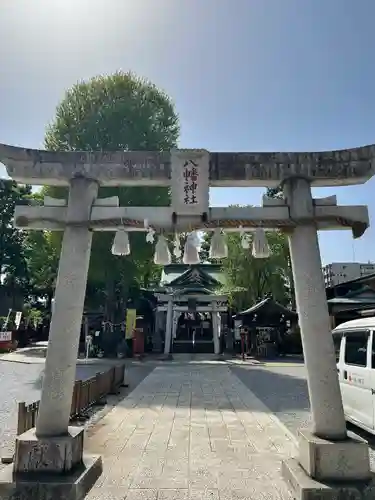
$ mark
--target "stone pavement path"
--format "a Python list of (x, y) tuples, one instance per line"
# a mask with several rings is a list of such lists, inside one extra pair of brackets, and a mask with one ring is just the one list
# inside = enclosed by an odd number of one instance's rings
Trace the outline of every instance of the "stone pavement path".
[(88, 496), (87, 500), (136, 500), (161, 500), (184, 499), (214, 500), (269, 499), (288, 500), (292, 498), (280, 474), (281, 459), (294, 454), (294, 442), (280, 422), (230, 370), (227, 365), (181, 365), (158, 367), (139, 384), (136, 389), (103, 419), (94, 435), (86, 441), (88, 452), (101, 454), (104, 462), (104, 472)]

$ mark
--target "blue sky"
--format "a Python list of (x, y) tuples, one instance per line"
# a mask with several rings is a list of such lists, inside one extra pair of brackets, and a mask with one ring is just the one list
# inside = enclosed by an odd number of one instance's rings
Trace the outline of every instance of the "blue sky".
[[(345, 148), (375, 143), (375, 67), (374, 63), (375, 33), (374, 28), (375, 4), (373, 0), (40, 0), (2, 0), (0, 7), (0, 142), (29, 147), (42, 147), (45, 125), (52, 119), (55, 108), (64, 91), (78, 80), (100, 74), (129, 69), (152, 80), (173, 98), (181, 119), (181, 147), (202, 147), (212, 151), (306, 151)], [(371, 227), (366, 235), (354, 243), (348, 232), (328, 232), (320, 235), (323, 262), (375, 260), (375, 231)], [(371, 218), (375, 213), (375, 179), (364, 185), (347, 188), (315, 190), (321, 196), (336, 193), (341, 204), (368, 204)], [(213, 189), (211, 200), (213, 205), (244, 204), (260, 204), (262, 189), (237, 189)]]

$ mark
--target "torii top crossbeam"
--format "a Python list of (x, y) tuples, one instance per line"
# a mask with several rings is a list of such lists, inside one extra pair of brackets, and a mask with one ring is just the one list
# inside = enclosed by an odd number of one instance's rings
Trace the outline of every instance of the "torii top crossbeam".
[[(297, 175), (308, 178), (313, 186), (331, 186), (361, 184), (371, 178), (375, 170), (375, 144), (362, 147), (342, 150), (321, 152), (295, 152), (233, 153), (223, 152), (209, 153), (209, 185), (215, 187), (243, 187), (256, 186), (275, 187), (286, 178)], [(103, 186), (141, 185), (168, 186), (171, 182), (171, 152), (165, 152), (55, 152), (23, 148), (0, 144), (0, 160), (6, 167), (9, 176), (18, 182), (39, 185), (68, 185), (71, 178), (81, 175), (95, 179)]]

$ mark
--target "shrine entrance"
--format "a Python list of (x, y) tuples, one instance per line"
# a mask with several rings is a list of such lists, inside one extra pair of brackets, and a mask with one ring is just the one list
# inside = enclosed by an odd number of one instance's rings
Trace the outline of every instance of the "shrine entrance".
[[(160, 339), (167, 327), (167, 317), (168, 303), (172, 301), (173, 313), (173, 328), (171, 342), (171, 351), (177, 353), (218, 353), (222, 326), (227, 310), (227, 295), (217, 295), (218, 290), (223, 286), (223, 278), (220, 266), (213, 264), (200, 264), (194, 265), (174, 264), (164, 266), (157, 295), (158, 303), (156, 310), (155, 329), (153, 343), (156, 351), (160, 349)], [(165, 337), (162, 341), (165, 351)]]
[[(221, 314), (227, 312), (227, 297), (215, 295), (181, 295), (177, 294), (159, 295), (157, 300), (161, 303), (157, 306), (155, 326), (155, 337), (161, 337), (161, 341), (164, 352), (169, 352), (190, 353), (194, 352), (203, 353), (219, 353), (223, 319)], [(168, 309), (172, 318), (171, 333), (170, 338), (163, 334), (164, 330), (167, 334), (170, 329), (168, 322)], [(157, 341), (152, 344), (157, 345)]]
[[(312, 198), (312, 188), (365, 183), (375, 172), (375, 145), (340, 151), (312, 152), (225, 153), (200, 150), (177, 150), (161, 152), (71, 152), (30, 150), (0, 144), (0, 161), (6, 166), (8, 175), (19, 183), (36, 185), (69, 186), (69, 200), (44, 197), (44, 206), (16, 206), (15, 226), (23, 230), (59, 230), (64, 231), (44, 375), (36, 429), (17, 437), (14, 471), (31, 480), (41, 468), (39, 456), (56, 457), (56, 446), (63, 444), (65, 452), (54, 464), (49, 477), (72, 475), (83, 462), (83, 429), (69, 427), (76, 372), (78, 345), (89, 265), (93, 231), (116, 231), (111, 253), (118, 256), (131, 254), (128, 232), (139, 231), (146, 233), (145, 241), (155, 245), (154, 263), (163, 266), (173, 261), (166, 235), (175, 234), (173, 256), (192, 266), (199, 263), (199, 231), (212, 232), (210, 259), (224, 259), (228, 252), (224, 232), (238, 231), (244, 249), (251, 248), (254, 258), (267, 258), (270, 254), (265, 229), (283, 231), (288, 237), (295, 291), (307, 376), (313, 428), (300, 431), (298, 459), (286, 459), (282, 465), (283, 477), (301, 494), (339, 498), (348, 493), (357, 498), (371, 495), (371, 489), (364, 489), (363, 482), (371, 479), (368, 444), (348, 437), (338, 377), (317, 234), (318, 230), (351, 229), (354, 237), (361, 237), (370, 224), (366, 206), (339, 206), (335, 195), (325, 198)], [(215, 293), (199, 294), (177, 294), (167, 289), (160, 297), (157, 313), (166, 313), (164, 353), (168, 359), (176, 332), (177, 318), (184, 312), (210, 312), (212, 316), (214, 351), (219, 354), (220, 313), (226, 311), (222, 296)], [(119, 197), (98, 198), (99, 186), (132, 186), (171, 186), (171, 205), (166, 207), (119, 207)], [(283, 198), (277, 199), (262, 196), (262, 206), (209, 207), (209, 186), (214, 187), (282, 187)], [(180, 247), (182, 233), (187, 234), (183, 252)]]
[(176, 335), (173, 341), (173, 352), (178, 353), (214, 353), (213, 329), (212, 322), (212, 318), (210, 313), (184, 313), (183, 311), (177, 319)]

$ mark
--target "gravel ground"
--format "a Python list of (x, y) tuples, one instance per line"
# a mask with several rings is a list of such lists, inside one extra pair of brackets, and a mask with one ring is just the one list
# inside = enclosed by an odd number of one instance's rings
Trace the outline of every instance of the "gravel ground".
[[(39, 400), (44, 366), (43, 364), (28, 364), (0, 361), (1, 394), (0, 399), (0, 457), (5, 457), (13, 455), (17, 423), (17, 407), (19, 402), (24, 402), (27, 404)], [(129, 389), (124, 389), (122, 396), (133, 390), (138, 383), (152, 370), (151, 366), (130, 366), (126, 368), (126, 381), (129, 385)], [(84, 380), (94, 375), (99, 371), (104, 371), (111, 366), (102, 365), (81, 365), (77, 366), (76, 379)], [(104, 412), (109, 408), (111, 403), (109, 401), (109, 405), (101, 409), (99, 415)]]

